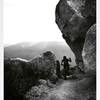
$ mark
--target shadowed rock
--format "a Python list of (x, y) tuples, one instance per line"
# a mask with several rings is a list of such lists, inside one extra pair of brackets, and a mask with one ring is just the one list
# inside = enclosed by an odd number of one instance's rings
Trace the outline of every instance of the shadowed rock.
[(88, 31), (86, 37), (83, 50), (82, 54), (85, 66), (86, 71), (91, 71), (92, 70), (93, 71), (94, 70), (95, 72), (96, 68), (96, 25), (95, 24), (92, 26), (91, 27)]
[(4, 80), (5, 86), (4, 84), (5, 92), (5, 100), (22, 100), (24, 99), (23, 96), (26, 92), (30, 88), (35, 85), (38, 85), (39, 84), (38, 80), (41, 79), (48, 79), (52, 78), (52, 75), (56, 73), (54, 73), (55, 67), (55, 59), (56, 59), (54, 54), (52, 52), (48, 51), (44, 53), (39, 57), (37, 57), (29, 61), (24, 59), (18, 58), (9, 58), (4, 60)]
[(94, 0), (60, 0), (56, 7), (56, 12), (55, 10), (56, 16), (56, 22), (58, 26), (62, 33), (62, 35), (65, 40), (74, 53), (76, 57), (76, 62), (78, 65), (78, 63), (83, 61), (82, 56), (82, 51), (86, 35), (86, 33), (91, 26), (92, 25), (96, 22), (96, 1)]
[(76, 62), (79, 67), (80, 63), (80, 62), (84, 64), (85, 70), (85, 76), (80, 80), (73, 82), (67, 82), (67, 81), (63, 84), (62, 85), (61, 90), (55, 92), (55, 91), (49, 95), (48, 99), (45, 100), (49, 100), (87, 100), (96, 100), (96, 24), (95, 26), (96, 20), (96, 0), (60, 0), (56, 7), (56, 22), (58, 26), (62, 33), (62, 35), (65, 40), (74, 53), (76, 57)]

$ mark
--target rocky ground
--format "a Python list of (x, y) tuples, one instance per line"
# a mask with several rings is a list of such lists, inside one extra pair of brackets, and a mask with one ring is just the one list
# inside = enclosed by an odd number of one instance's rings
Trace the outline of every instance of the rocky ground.
[[(58, 80), (56, 84), (54, 84), (56, 85), (52, 84), (52, 88), (49, 86), (45, 84), (44, 87), (44, 91), (43, 88), (43, 86), (41, 85), (36, 88), (38, 88), (37, 91), (38, 91), (37, 93), (35, 92), (37, 95), (31, 95), (34, 93), (31, 91), (34, 91), (34, 89), (32, 89), (26, 94), (26, 98), (29, 100), (96, 100), (95, 93), (95, 77), (93, 78), (87, 77), (89, 76), (84, 76), (84, 78), (80, 80), (76, 79), (78, 80), (61, 80), (63, 79)], [(43, 90), (41, 92), (39, 92), (39, 89)], [(40, 93), (41, 93), (42, 94), (38, 94)]]

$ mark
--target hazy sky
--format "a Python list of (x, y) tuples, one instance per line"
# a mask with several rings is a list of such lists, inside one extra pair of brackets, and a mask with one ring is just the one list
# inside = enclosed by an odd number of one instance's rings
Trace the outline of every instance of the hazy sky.
[(26, 42), (30, 41), (34, 42), (45, 41), (64, 41), (62, 37), (61, 33), (57, 26), (55, 22), (55, 10), (56, 4), (60, 1), (58, 0), (4, 0), (4, 33), (4, 43), (7, 44), (12, 44), (20, 42)]

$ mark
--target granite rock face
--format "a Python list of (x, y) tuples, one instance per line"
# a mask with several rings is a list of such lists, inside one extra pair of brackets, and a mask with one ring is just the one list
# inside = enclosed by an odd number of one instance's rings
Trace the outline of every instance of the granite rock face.
[[(74, 83), (73, 84), (74, 87), (68, 87), (70, 91), (70, 89), (74, 91), (79, 97), (79, 94), (83, 97), (75, 100), (96, 100), (96, 24), (95, 26), (96, 20), (96, 0), (60, 0), (56, 7), (56, 22), (58, 26), (62, 33), (62, 35), (65, 40), (74, 53), (76, 57), (76, 60), (77, 66), (81, 66), (80, 67), (84, 66), (83, 69), (85, 72), (84, 77), (78, 81), (77, 80), (78, 84)], [(72, 100), (73, 99), (68, 99), (68, 96), (67, 98), (68, 100)], [(76, 86), (76, 90), (74, 89)], [(73, 97), (78, 97), (76, 96), (75, 96)]]
[(85, 67), (86, 71), (91, 70), (96, 70), (96, 25), (94, 24), (95, 25), (91, 26), (87, 33), (84, 45), (82, 54), (84, 62), (86, 69)]
[(55, 73), (56, 65), (55, 67), (55, 62), (56, 58), (54, 54), (52, 52), (48, 51), (46, 52), (41, 55), (36, 57), (31, 60), (30, 59), (30, 63), (34, 65), (33, 68), (33, 70), (35, 65), (38, 71), (38, 75), (39, 73), (40, 78), (44, 79), (52, 77), (50, 76), (54, 74), (52, 73)]
[(96, 1), (94, 0), (60, 0), (56, 7), (56, 12), (55, 10), (56, 18), (56, 22), (58, 26), (62, 33), (62, 35), (65, 40), (74, 53), (76, 57), (76, 63), (79, 64), (79, 62), (83, 62), (82, 53), (84, 43), (86, 35), (86, 34), (88, 30), (91, 26), (92, 25), (96, 22)]
[(46, 80), (52, 78), (55, 73), (54, 74), (55, 66), (55, 59), (56, 59), (54, 54), (52, 52), (48, 51), (44, 53), (39, 57), (36, 57), (31, 60), (27, 60), (19, 58), (13, 58), (5, 59), (4, 62), (4, 72), (5, 70), (4, 76), (5, 86), (4, 84), (5, 88), (5, 100), (22, 100), (24, 99), (23, 96), (26, 92), (28, 90), (32, 87), (32, 86), (37, 85), (39, 84), (38, 80), (40, 79), (44, 79)]
[(25, 61), (21, 59), (13, 58), (15, 59), (9, 58), (10, 59), (5, 59), (4, 62), (4, 73), (5, 71), (4, 76), (4, 84), (5, 82), (4, 87), (5, 93), (4, 91), (5, 99), (6, 100), (14, 100), (12, 99), (17, 100), (21, 100), (21, 99), (23, 100), (23, 97), (22, 96), (25, 92), (29, 88), (34, 84), (35, 80), (34, 72), (33, 71), (31, 67), (31, 64), (27, 61)]

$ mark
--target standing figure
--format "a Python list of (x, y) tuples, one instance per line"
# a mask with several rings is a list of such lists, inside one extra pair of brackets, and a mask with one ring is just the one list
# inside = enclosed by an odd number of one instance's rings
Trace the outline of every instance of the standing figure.
[(56, 74), (58, 78), (61, 78), (60, 65), (60, 63), (58, 59), (56, 62)]
[(69, 75), (69, 62), (71, 62), (71, 58), (67, 59), (69, 58), (66, 58), (66, 56), (64, 56), (62, 61), (61, 64), (61, 66), (62, 64), (64, 68), (64, 72), (63, 76), (64, 74), (64, 79), (66, 79), (66, 76)]

